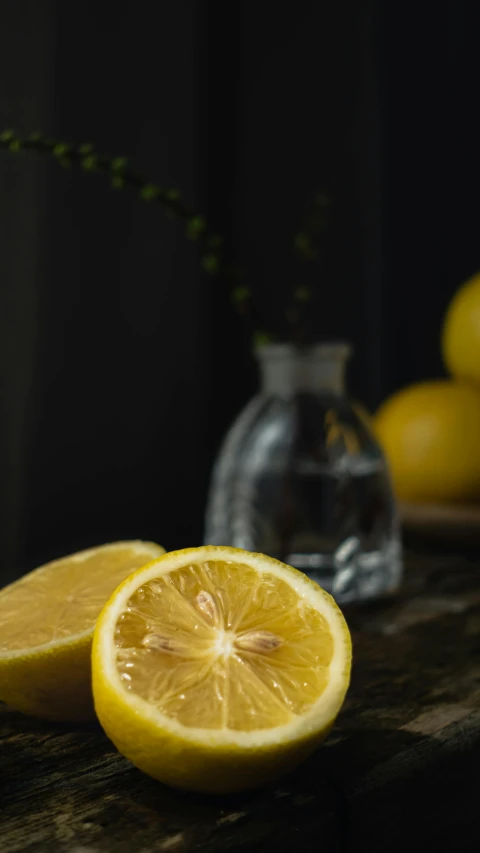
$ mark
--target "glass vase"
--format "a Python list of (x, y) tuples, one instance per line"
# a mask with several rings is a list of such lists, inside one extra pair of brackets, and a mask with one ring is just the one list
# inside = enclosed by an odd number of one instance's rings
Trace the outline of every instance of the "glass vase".
[(370, 599), (394, 592), (399, 586), (402, 570), (398, 517), (385, 459), (362, 410), (347, 398), (344, 385), (346, 364), (351, 350), (347, 344), (331, 343), (302, 348), (287, 344), (265, 345), (257, 350), (261, 380), (260, 391), (246, 406), (227, 433), (214, 467), (207, 506), (204, 540), (206, 544), (227, 545), (268, 554), (300, 569), (315, 580), (341, 603)]

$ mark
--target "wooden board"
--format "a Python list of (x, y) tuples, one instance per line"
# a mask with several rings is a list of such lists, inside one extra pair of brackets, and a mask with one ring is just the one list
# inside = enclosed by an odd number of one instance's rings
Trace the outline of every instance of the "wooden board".
[(266, 791), (226, 797), (199, 797), (172, 791), (139, 772), (113, 748), (98, 725), (80, 726), (54, 725), (31, 720), (0, 705), (0, 853), (202, 853), (387, 853), (414, 853), (429, 850), (463, 853), (480, 849), (480, 596), (477, 561), (459, 555), (407, 553), (407, 578), (399, 596), (388, 601), (345, 611), (353, 636), (354, 660), (352, 684), (344, 709), (326, 744), (297, 772)]
[(463, 541), (475, 541), (480, 543), (480, 505), (455, 505), (409, 504), (400, 504), (400, 516), (403, 528), (408, 533), (413, 533), (436, 538)]

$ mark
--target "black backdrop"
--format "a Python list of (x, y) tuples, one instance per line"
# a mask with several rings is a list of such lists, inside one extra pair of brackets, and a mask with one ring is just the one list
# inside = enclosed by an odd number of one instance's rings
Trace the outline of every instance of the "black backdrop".
[[(316, 322), (320, 333), (352, 339), (356, 352), (350, 374), (351, 390), (371, 407), (401, 384), (442, 373), (438, 339), (443, 311), (456, 286), (478, 267), (478, 153), (474, 127), (478, 88), (476, 61), (479, 11), (454, 0), (440, 8), (342, 0), (334, 4), (300, 0), (287, 4), (182, 0), (153, 4), (141, 1), (123, 11), (114, 2), (71, 4), (50, 0), (4, 0), (0, 6), (0, 124), (26, 130), (38, 127), (61, 138), (96, 142), (101, 150), (127, 155), (151, 178), (178, 187), (226, 233), (253, 286), (272, 297), (289, 276), (286, 248), (310, 193), (333, 178), (337, 196), (337, 213), (330, 237), (330, 263)], [(200, 274), (194, 247), (185, 240), (182, 228), (128, 194), (109, 191), (99, 178), (62, 172), (37, 161), (2, 155), (0, 162), (1, 483), (0, 489), (2, 576), (6, 580), (48, 558), (109, 539), (139, 536), (177, 547), (200, 542), (208, 471), (225, 427), (255, 389), (255, 371), (241, 323), (232, 312), (225, 288)]]

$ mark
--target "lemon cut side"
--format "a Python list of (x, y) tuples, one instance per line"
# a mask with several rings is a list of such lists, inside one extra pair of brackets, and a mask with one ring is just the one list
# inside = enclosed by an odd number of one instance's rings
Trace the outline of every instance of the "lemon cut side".
[(351, 654), (350, 636), (344, 619), (333, 599), (301, 572), (268, 557), (231, 548), (206, 546), (166, 554), (134, 574), (116, 590), (98, 620), (93, 643), (93, 687), (96, 712), (108, 736), (125, 756), (145, 772), (170, 785), (190, 790), (224, 793), (265, 784), (300, 763), (328, 733), (342, 705), (349, 682)]
[(128, 575), (165, 551), (153, 542), (126, 541), (113, 543), (86, 550), (49, 563), (31, 572), (0, 591), (0, 700), (25, 713), (51, 720), (81, 721), (94, 717), (91, 687), (91, 649), (94, 627), (99, 614), (112, 592)]

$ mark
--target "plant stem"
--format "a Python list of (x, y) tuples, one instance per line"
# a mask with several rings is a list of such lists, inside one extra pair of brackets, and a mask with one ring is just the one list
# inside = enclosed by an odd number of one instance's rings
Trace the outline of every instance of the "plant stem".
[(88, 172), (98, 172), (111, 179), (112, 186), (117, 189), (128, 187), (138, 192), (143, 199), (160, 203), (169, 214), (185, 222), (188, 238), (197, 240), (203, 247), (202, 264), (207, 272), (214, 273), (219, 271), (223, 264), (221, 248), (223, 243), (222, 238), (210, 228), (205, 219), (182, 201), (177, 189), (165, 189), (147, 180), (129, 168), (127, 159), (123, 157), (113, 157), (98, 153), (93, 145), (87, 144), (76, 146), (35, 133), (23, 137), (10, 130), (0, 133), (0, 149), (16, 153), (30, 151), (45, 155), (50, 155), (63, 167), (77, 166)]
[(156, 202), (163, 206), (167, 213), (184, 222), (188, 238), (197, 241), (201, 248), (201, 265), (208, 274), (225, 276), (230, 288), (233, 305), (237, 311), (244, 319), (251, 335), (258, 334), (269, 337), (268, 333), (263, 331), (259, 334), (258, 318), (254, 317), (256, 307), (249, 287), (244, 284), (242, 270), (226, 261), (225, 256), (224, 240), (215, 230), (211, 228), (204, 217), (189, 206), (181, 199), (179, 191), (175, 189), (165, 189), (149, 181), (129, 168), (127, 159), (123, 157), (114, 157), (98, 153), (92, 144), (74, 145), (48, 137), (36, 132), (25, 136), (18, 135), (13, 129), (0, 132), (0, 150), (16, 153), (29, 152), (50, 156), (65, 168), (76, 166), (87, 172), (99, 173), (110, 179), (112, 187), (116, 189), (128, 187), (136, 191), (143, 200)]

